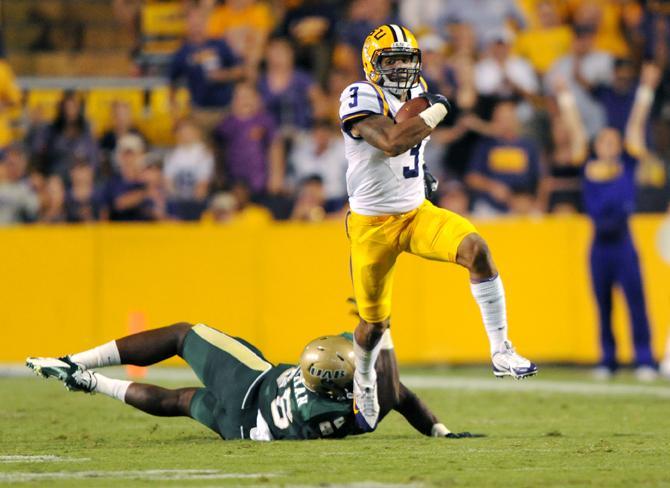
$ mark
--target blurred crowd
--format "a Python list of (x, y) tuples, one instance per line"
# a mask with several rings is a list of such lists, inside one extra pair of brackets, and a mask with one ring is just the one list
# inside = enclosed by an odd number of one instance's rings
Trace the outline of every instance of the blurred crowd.
[[(567, 85), (574, 95), (589, 138), (607, 125), (624, 130), (644, 65), (654, 65), (662, 72), (646, 134), (651, 153), (640, 162), (637, 177), (639, 211), (666, 211), (668, 204), (668, 162), (670, 158), (670, 78), (668, 74), (668, 49), (670, 38), (670, 4), (663, 1), (604, 0), (229, 0), (181, 1), (186, 34), (165, 72), (175, 101), (178, 86), (187, 86), (191, 103), (189, 115), (174, 119), (174, 145), (166, 147), (151, 140), (134, 123), (129, 106), (120, 100), (110, 106), (112, 124), (99, 137), (93, 136), (80, 93), (65, 92), (54, 119), (33, 122), (22, 140), (12, 140), (4, 115), (21, 97), (8, 63), (0, 62), (0, 224), (43, 222), (194, 220), (264, 222), (274, 218), (313, 221), (340, 217), (347, 207), (343, 142), (337, 118), (340, 92), (350, 83), (363, 78), (360, 51), (367, 33), (382, 23), (403, 24), (416, 34), (423, 57), (423, 74), (430, 91), (444, 94), (453, 101), (455, 110), (434, 133), (425, 156), (428, 168), (441, 182), (434, 202), (460, 213), (481, 216), (578, 212), (582, 210), (580, 167), (569, 157), (568, 130), (556, 106), (557, 87)], [(118, 1), (119, 12), (139, 2)]]

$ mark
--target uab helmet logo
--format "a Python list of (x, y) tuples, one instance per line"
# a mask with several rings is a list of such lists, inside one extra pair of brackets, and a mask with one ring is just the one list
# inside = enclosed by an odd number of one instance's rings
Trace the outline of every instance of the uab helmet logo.
[(312, 364), (309, 369), (310, 374), (319, 378), (323, 380), (336, 380), (345, 377), (346, 373), (345, 370), (341, 369), (333, 370), (320, 368)]

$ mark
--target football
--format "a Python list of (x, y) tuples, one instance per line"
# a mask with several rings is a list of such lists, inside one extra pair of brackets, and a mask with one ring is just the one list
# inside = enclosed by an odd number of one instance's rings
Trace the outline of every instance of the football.
[(395, 119), (397, 124), (417, 115), (424, 110), (429, 107), (429, 103), (427, 99), (423, 97), (419, 97), (409, 100), (403, 104), (396, 114)]

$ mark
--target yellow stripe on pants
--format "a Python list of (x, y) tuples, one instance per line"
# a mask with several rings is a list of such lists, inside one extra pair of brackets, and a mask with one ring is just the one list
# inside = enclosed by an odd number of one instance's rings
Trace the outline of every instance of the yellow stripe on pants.
[(248, 367), (258, 371), (264, 371), (273, 366), (264, 360), (251, 350), (237, 340), (215, 329), (209, 327), (203, 324), (196, 324), (192, 330), (203, 339), (211, 344), (233, 356)]

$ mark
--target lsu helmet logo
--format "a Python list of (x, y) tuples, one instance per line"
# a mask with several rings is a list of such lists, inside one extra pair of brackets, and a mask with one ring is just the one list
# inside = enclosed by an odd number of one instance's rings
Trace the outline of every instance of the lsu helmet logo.
[[(407, 28), (393, 24), (386, 24), (380, 26), (371, 32), (366, 38), (362, 50), (362, 60), (366, 78), (371, 82), (397, 93), (418, 86), (421, 67), (421, 53), (416, 38)], [(402, 56), (411, 60), (407, 65), (400, 68), (386, 68), (381, 64), (384, 57)]]

